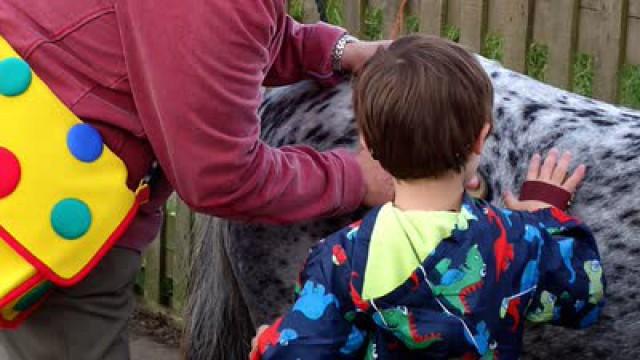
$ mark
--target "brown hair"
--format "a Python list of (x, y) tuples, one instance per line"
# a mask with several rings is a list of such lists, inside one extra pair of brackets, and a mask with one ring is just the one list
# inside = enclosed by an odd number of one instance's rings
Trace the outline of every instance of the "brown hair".
[(369, 61), (354, 81), (354, 109), (359, 129), (374, 158), (394, 177), (403, 180), (438, 177), (451, 170), (459, 171), (463, 168), (484, 125), (492, 120), (493, 89), (489, 78), (474, 56), (457, 44), (435, 37), (420, 35), (410, 35), (397, 40), (387, 49), (380, 49)]

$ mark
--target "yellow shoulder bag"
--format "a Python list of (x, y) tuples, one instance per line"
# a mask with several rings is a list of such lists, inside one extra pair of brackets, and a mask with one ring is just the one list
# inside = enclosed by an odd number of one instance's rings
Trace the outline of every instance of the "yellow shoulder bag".
[(123, 162), (106, 147), (98, 131), (89, 125), (80, 121), (50, 90), (0, 35), (0, 328), (13, 328), (28, 317), (44, 300), (51, 288), (72, 286), (81, 280), (91, 271), (129, 225), (141, 204), (147, 200), (149, 191), (147, 184), (143, 181), (134, 193), (126, 186), (127, 170)]

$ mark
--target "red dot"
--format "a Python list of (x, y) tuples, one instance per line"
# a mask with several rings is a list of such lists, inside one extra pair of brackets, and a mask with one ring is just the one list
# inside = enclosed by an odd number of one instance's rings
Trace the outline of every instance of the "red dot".
[(0, 147), (0, 199), (9, 195), (16, 189), (19, 182), (21, 174), (20, 164), (14, 154), (5, 148)]

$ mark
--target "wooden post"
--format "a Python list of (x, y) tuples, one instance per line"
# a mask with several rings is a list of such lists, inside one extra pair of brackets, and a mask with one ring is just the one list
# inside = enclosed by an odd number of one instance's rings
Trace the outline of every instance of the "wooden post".
[(627, 54), (626, 59), (626, 63), (631, 64), (640, 65), (640, 41), (638, 41), (637, 34), (640, 34), (640, 0), (631, 0), (630, 7), (629, 20), (627, 34), (627, 49), (626, 47)]
[(599, 33), (598, 45), (598, 55), (596, 56), (594, 82), (594, 97), (613, 103), (618, 100), (619, 80), (618, 73), (623, 63), (626, 43), (627, 13), (629, 4), (627, 0), (602, 0), (600, 4), (604, 21)]
[(566, 89), (570, 89), (572, 80), (574, 62), (578, 36), (579, 10), (580, 0), (551, 0), (549, 5), (552, 16), (550, 25), (553, 36), (549, 40), (548, 44), (549, 48), (549, 56), (548, 81), (554, 86)]
[(506, 67), (521, 73), (526, 72), (526, 55), (532, 32), (532, 28), (533, 0), (508, 0), (504, 6), (504, 34), (504, 64)]
[(171, 308), (179, 314), (182, 313), (187, 295), (188, 279), (190, 268), (190, 250), (193, 243), (192, 238), (193, 218), (193, 214), (187, 205), (179, 199), (176, 206), (175, 228), (175, 232), (173, 258), (173, 269), (172, 273), (173, 285), (173, 295), (171, 303)]
[(422, 0), (419, 15), (421, 26), (421, 32), (432, 35), (440, 36), (442, 34), (442, 30), (446, 22), (447, 8), (447, 0)]
[(462, 12), (462, 0), (447, 0), (447, 10), (446, 14), (445, 24), (459, 28), (463, 27), (462, 26), (461, 16)]
[(487, 25), (486, 25), (488, 5), (488, 0), (466, 0), (462, 3), (461, 24), (461, 44), (465, 45), (471, 50), (478, 53), (481, 51), (485, 37)]
[[(304, 23), (315, 23), (319, 21), (320, 19), (320, 14), (319, 14), (315, 0), (300, 0), (303, 1), (304, 15)], [(226, 0), (229, 1), (234, 1), (232, 0)]]
[(364, 7), (365, 3), (364, 0), (343, 0), (345, 24), (346, 29), (352, 34), (357, 36), (361, 36), (362, 26), (362, 16), (364, 13)]
[(630, 1), (629, 8), (629, 16), (631, 17), (640, 18), (640, 0), (628, 0)]
[(155, 305), (159, 304), (161, 299), (160, 285), (161, 281), (162, 259), (162, 248), (164, 241), (161, 240), (165, 235), (164, 226), (162, 230), (157, 237), (147, 248), (144, 253), (143, 259), (144, 267), (144, 281), (143, 296), (145, 301)]

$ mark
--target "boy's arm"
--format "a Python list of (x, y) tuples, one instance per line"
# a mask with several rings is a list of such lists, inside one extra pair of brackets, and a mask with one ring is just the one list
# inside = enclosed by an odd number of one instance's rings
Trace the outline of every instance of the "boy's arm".
[[(594, 237), (588, 227), (556, 208), (550, 208), (531, 214), (541, 227), (538, 259), (540, 272), (538, 286), (533, 300), (528, 309), (527, 319), (533, 322), (549, 322), (556, 325), (573, 328), (584, 328), (590, 326), (596, 322), (604, 305), (605, 281), (599, 253)], [(526, 231), (530, 235), (537, 232), (531, 227)]]
[[(267, 329), (258, 334), (255, 347), (250, 360), (269, 359), (349, 359), (358, 356), (365, 337), (364, 333), (355, 327), (347, 318), (346, 314), (354, 309), (353, 305), (345, 290), (347, 286), (349, 273), (344, 251), (339, 242), (330, 240), (315, 247), (308, 258), (300, 277), (300, 283), (302, 287), (292, 308)], [(337, 260), (335, 264), (333, 258), (337, 253)]]

